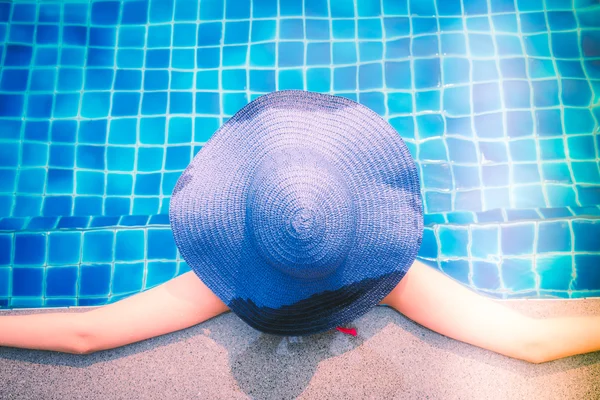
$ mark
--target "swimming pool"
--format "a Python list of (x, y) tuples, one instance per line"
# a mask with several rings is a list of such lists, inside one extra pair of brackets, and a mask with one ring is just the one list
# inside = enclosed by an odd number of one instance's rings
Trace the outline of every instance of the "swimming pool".
[(275, 90), (302, 89), (346, 96), (373, 109), (397, 128), (417, 162), (421, 178), (426, 227), (419, 257), (476, 290), (496, 298), (569, 298), (600, 297), (600, 4), (591, 0), (462, 0), (304, 0), (256, 0), (252, 2), (216, 0), (82, 1), (78, 2), (0, 2), (0, 308), (91, 306), (113, 302), (161, 283), (189, 270), (174, 245), (167, 216), (170, 193), (183, 169), (223, 122), (255, 97)]

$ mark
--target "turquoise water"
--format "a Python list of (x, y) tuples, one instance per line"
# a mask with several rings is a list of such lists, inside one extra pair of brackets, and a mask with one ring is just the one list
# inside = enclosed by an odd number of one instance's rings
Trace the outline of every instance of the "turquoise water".
[(500, 298), (568, 298), (600, 296), (600, 18), (598, 1), (511, 1), (371, 0), (241, 1), (132, 1), (76, 2), (0, 2), (0, 308), (98, 305), (119, 300), (190, 270), (175, 249), (167, 216), (170, 193), (183, 169), (222, 123), (255, 97), (275, 90), (302, 89), (345, 96), (372, 108), (398, 130), (419, 166), (426, 224), (420, 257), (454, 278), (489, 296)]

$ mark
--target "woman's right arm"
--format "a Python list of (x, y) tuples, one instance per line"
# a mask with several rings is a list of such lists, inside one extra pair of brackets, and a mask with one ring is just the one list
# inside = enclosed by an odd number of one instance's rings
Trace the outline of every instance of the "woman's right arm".
[(44, 350), (50, 350), (75, 354), (83, 354), (87, 350), (83, 338), (82, 311), (74, 313), (43, 313), (23, 315), (0, 315), (0, 346)]
[(76, 354), (89, 354), (97, 351), (115, 348), (190, 327), (230, 310), (193, 272), (189, 271), (158, 286), (108, 305), (102, 306), (86, 312), (74, 313), (49, 313), (18, 316), (0, 316), (0, 346), (4, 346), (57, 351)]
[(97, 308), (82, 314), (83, 338), (87, 353), (114, 348), (184, 329), (193, 326), (227, 311), (229, 309), (193, 272), (189, 271), (158, 286), (111, 304)]

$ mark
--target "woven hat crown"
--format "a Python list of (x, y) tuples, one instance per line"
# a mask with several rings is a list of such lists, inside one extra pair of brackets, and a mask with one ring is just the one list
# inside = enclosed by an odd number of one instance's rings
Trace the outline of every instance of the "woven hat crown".
[(353, 241), (355, 221), (355, 211), (352, 197), (342, 174), (333, 163), (328, 162), (324, 154), (316, 150), (292, 151), (281, 150), (270, 155), (257, 168), (250, 182), (246, 204), (246, 226), (256, 248), (266, 262), (283, 272), (297, 278), (311, 279), (322, 278), (333, 273), (347, 254)]

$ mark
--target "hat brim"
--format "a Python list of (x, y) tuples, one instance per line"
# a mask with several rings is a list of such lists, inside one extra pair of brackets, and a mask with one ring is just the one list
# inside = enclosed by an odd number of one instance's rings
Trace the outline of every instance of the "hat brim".
[[(244, 107), (215, 132), (185, 170), (175, 186), (170, 204), (170, 220), (176, 244), (183, 258), (200, 279), (237, 315), (255, 329), (271, 334), (300, 336), (322, 332), (347, 323), (363, 315), (376, 305), (397, 285), (413, 263), (422, 241), (423, 216), (419, 177), (415, 163), (400, 135), (385, 121), (370, 109), (347, 98), (303, 91), (280, 91), (261, 96)], [(254, 249), (246, 228), (246, 197), (253, 172), (262, 159), (275, 148), (288, 147), (292, 150), (297, 147), (314, 149), (327, 155), (329, 161), (335, 164), (344, 175), (356, 209), (356, 227), (348, 255), (334, 272), (322, 279), (304, 280), (289, 275), (271, 266)]]

